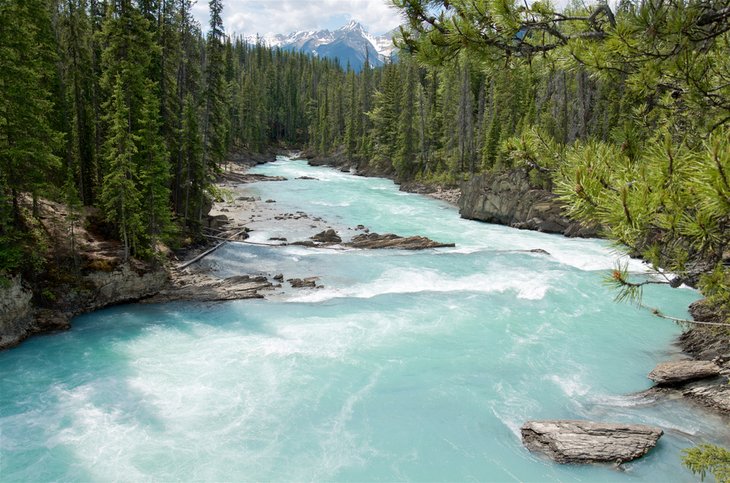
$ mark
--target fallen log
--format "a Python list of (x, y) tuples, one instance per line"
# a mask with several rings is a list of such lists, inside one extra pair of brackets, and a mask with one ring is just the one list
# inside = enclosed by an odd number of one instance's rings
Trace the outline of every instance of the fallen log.
[(191, 260), (184, 263), (177, 267), (181, 270), (198, 261), (217, 250), (219, 248), (226, 243), (233, 240), (233, 239), (246, 231), (245, 228), (237, 232), (215, 246), (197, 256)]

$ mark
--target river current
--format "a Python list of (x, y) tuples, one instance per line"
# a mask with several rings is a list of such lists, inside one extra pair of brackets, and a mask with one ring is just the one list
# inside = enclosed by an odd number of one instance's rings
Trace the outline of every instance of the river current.
[[(359, 177), (281, 157), (278, 162), (256, 167), (253, 172), (287, 177), (288, 181), (255, 183), (241, 187), (250, 195), (276, 200), (278, 208), (324, 218), (346, 238), (359, 223), (376, 232), (427, 236), (457, 247), (422, 251), (317, 249), (293, 246), (271, 247), (232, 242), (202, 261), (221, 276), (282, 273), (287, 277), (320, 276), (321, 289), (283, 289), (267, 295), (267, 299), (208, 304), (123, 305), (76, 318), (71, 331), (28, 340), (19, 347), (0, 353), (0, 481), (694, 481), (693, 476), (680, 465), (681, 449), (702, 442), (730, 443), (729, 431), (721, 419), (679, 400), (653, 402), (631, 395), (652, 386), (646, 375), (658, 362), (677, 356), (673, 342), (681, 329), (633, 305), (615, 303), (603, 279), (619, 254), (605, 241), (573, 239), (463, 220), (454, 208), (440, 201), (400, 192), (391, 181)], [(664, 428), (665, 434), (650, 454), (617, 470), (609, 466), (558, 465), (522, 448), (518, 429), (525, 420), (550, 418), (646, 423)], [(699, 297), (693, 290), (655, 287), (645, 292), (646, 303), (674, 316), (687, 317), (687, 305)], [(266, 242), (272, 237), (298, 238), (273, 226), (252, 232), (251, 241)], [(631, 270), (643, 271), (641, 263), (632, 259)], [(549, 254), (528, 252), (540, 248)]]

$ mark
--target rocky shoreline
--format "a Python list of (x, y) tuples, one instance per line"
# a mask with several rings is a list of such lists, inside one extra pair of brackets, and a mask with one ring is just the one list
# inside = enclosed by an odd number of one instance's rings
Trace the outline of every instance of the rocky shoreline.
[[(284, 233), (309, 232), (312, 236), (290, 242), (284, 237), (276, 237), (266, 244), (367, 249), (398, 249), (417, 250), (454, 245), (434, 241), (424, 237), (401, 237), (397, 235), (372, 233), (362, 225), (351, 228), (344, 241), (325, 220), (300, 212), (288, 213), (278, 209), (274, 200), (261, 200), (238, 192), (239, 186), (254, 182), (277, 182), (285, 179), (248, 173), (250, 166), (273, 160), (267, 155), (246, 162), (230, 163), (217, 180), (218, 187), (235, 193), (232, 199), (220, 199), (213, 203), (205, 220), (205, 230), (209, 243), (181, 253), (182, 261), (167, 251), (167, 263), (150, 264), (134, 260), (121, 264), (119, 243), (106, 241), (81, 228), (77, 236), (88, 241), (81, 249), (83, 257), (93, 258), (82, 275), (52, 282), (53, 296), (40, 301), (39, 290), (16, 276), (5, 286), (0, 286), (0, 350), (14, 347), (33, 335), (68, 330), (74, 316), (125, 303), (163, 303), (177, 301), (194, 301), (209, 302), (264, 297), (264, 293), (279, 289), (284, 277), (280, 273), (272, 278), (258, 274), (246, 274), (225, 278), (216, 277), (195, 264), (180, 269), (202, 253), (227, 241), (243, 241), (248, 237), (247, 232), (276, 224)], [(43, 218), (61, 220), (67, 215), (59, 205), (47, 203)], [(302, 280), (289, 278), (288, 283), (294, 288), (321, 288), (314, 281), (319, 277), (313, 276)], [(58, 230), (58, 226), (49, 224), (48, 231)], [(57, 239), (64, 240), (63, 233), (57, 232)]]
[(596, 237), (600, 235), (598, 227), (584, 225), (563, 215), (564, 207), (550, 190), (533, 187), (527, 169), (515, 169), (511, 171), (499, 173), (484, 173), (473, 177), (462, 185), (462, 194), (458, 203), (460, 215), (464, 218), (505, 225), (515, 228), (562, 234), (568, 237)]

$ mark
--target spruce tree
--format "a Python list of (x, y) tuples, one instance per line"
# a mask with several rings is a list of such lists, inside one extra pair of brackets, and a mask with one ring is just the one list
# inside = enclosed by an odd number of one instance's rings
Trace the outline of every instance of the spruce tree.
[(31, 192), (34, 197), (43, 191), (60, 165), (54, 149), (60, 145), (61, 136), (52, 126), (49, 117), (53, 111), (48, 79), (53, 75), (52, 62), (53, 46), (48, 44), (49, 39), (44, 35), (44, 29), (49, 20), (49, 12), (46, 2), (39, 0), (13, 0), (0, 3), (0, 168), (2, 187), (12, 204), (13, 223), (19, 228), (21, 222), (20, 218), (19, 197), (22, 192)]
[[(210, 16), (210, 29), (207, 36), (206, 46), (205, 73), (205, 101), (203, 121), (203, 171), (206, 178), (223, 162), (226, 153), (227, 123), (225, 101), (224, 66), (223, 47), (224, 29), (221, 16), (223, 8), (222, 0), (210, 0), (209, 4)], [(202, 220), (205, 191), (201, 191), (197, 216), (198, 220)]]
[(411, 175), (414, 170), (414, 161), (416, 149), (415, 110), (415, 96), (416, 76), (415, 67), (408, 62), (404, 67), (405, 73), (405, 80), (400, 101), (400, 113), (397, 126), (397, 148), (393, 162), (393, 166), (399, 178), (406, 179)]
[(121, 75), (117, 75), (106, 119), (108, 126), (108, 133), (104, 148), (104, 158), (107, 168), (102, 187), (101, 200), (106, 218), (117, 228), (123, 245), (125, 262), (135, 252), (143, 230), (141, 200), (141, 194), (137, 187), (138, 177), (134, 158), (138, 152), (136, 144), (137, 140), (131, 130), (129, 109), (126, 104)]
[(139, 191), (143, 201), (141, 208), (141, 220), (145, 228), (144, 247), (145, 251), (155, 250), (158, 241), (166, 241), (172, 227), (171, 216), (169, 178), (170, 180), (169, 157), (163, 137), (160, 133), (159, 101), (155, 95), (156, 90), (153, 82), (148, 80), (148, 86), (145, 92), (141, 113), (140, 126), (137, 136), (138, 154), (140, 159), (139, 176)]

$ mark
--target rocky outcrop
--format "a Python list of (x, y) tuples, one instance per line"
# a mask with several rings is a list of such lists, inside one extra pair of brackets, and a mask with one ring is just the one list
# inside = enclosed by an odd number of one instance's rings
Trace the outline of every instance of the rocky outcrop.
[(102, 270), (93, 271), (75, 282), (58, 288), (56, 298), (41, 304), (33, 304), (31, 290), (22, 286), (19, 277), (12, 279), (10, 286), (0, 290), (0, 349), (11, 347), (33, 334), (70, 328), (70, 319), (82, 313), (93, 311), (112, 305), (140, 300), (155, 294), (167, 286), (169, 280), (167, 271), (160, 267), (140, 267), (136, 270), (128, 265), (122, 265), (115, 270), (106, 271)]
[(400, 183), (399, 190), (401, 191), (425, 195), (457, 206), (461, 195), (461, 190), (457, 188), (438, 185), (421, 183), (413, 181)]
[(659, 363), (649, 374), (647, 377), (659, 385), (667, 386), (680, 385), (700, 379), (715, 377), (720, 375), (720, 367), (712, 361), (690, 360), (683, 360)]
[(145, 299), (143, 303), (159, 303), (175, 301), (218, 301), (257, 298), (264, 298), (258, 291), (270, 289), (274, 286), (263, 276), (235, 276), (222, 279), (201, 273), (185, 273), (174, 275), (174, 280), (171, 285), (153, 296)]
[(259, 153), (257, 152), (251, 152), (244, 150), (236, 150), (228, 154), (228, 160), (232, 163), (247, 166), (254, 166), (258, 164), (263, 164), (276, 161), (276, 154), (272, 152)]
[(23, 286), (21, 276), (17, 276), (8, 280), (6, 284), (0, 286), (0, 348), (10, 347), (17, 344), (27, 336), (33, 320), (32, 294), (31, 290)]
[(592, 237), (598, 234), (596, 227), (588, 227), (567, 218), (563, 213), (563, 206), (552, 192), (542, 189), (537, 189), (531, 186), (528, 172), (524, 169), (517, 169), (503, 173), (486, 173), (476, 176), (462, 184), (459, 205), (460, 214), (464, 218), (505, 225), (517, 228), (535, 230), (550, 233), (560, 233), (572, 237)]
[(684, 396), (692, 399), (707, 407), (711, 408), (724, 413), (730, 414), (730, 385), (726, 380), (723, 384), (707, 385), (698, 385), (684, 389), (682, 393)]
[(336, 233), (334, 229), (327, 229), (311, 237), (311, 240), (321, 243), (340, 243), (342, 240), (340, 236)]
[(322, 288), (322, 286), (318, 286), (317, 283), (318, 277), (310, 277), (302, 279), (296, 278), (287, 279), (287, 280), (293, 288)]
[(350, 242), (344, 245), (354, 248), (369, 249), (378, 249), (389, 248), (394, 249), (417, 250), (431, 248), (450, 247), (454, 247), (455, 243), (440, 243), (421, 236), (402, 237), (394, 234), (363, 233), (352, 238)]
[(140, 300), (153, 295), (157, 293), (167, 286), (169, 279), (167, 271), (161, 267), (154, 269), (136, 271), (128, 265), (122, 265), (119, 269), (109, 272), (98, 271), (87, 275), (84, 279), (90, 292), (88, 296), (89, 301), (83, 305), (85, 311), (92, 311), (110, 305)]
[(529, 450), (543, 453), (559, 463), (622, 463), (636, 459), (644, 455), (654, 447), (663, 433), (661, 429), (639, 424), (605, 423), (577, 420), (544, 420), (540, 421), (528, 421), (521, 428), (522, 442)]
[[(681, 335), (678, 342), (684, 352), (698, 359), (710, 360), (717, 357), (721, 357), (730, 360), (730, 326), (726, 327), (715, 325), (695, 325)], [(691, 304), (689, 308), (694, 320), (713, 324), (730, 323), (730, 314), (724, 313), (721, 307), (709, 303), (707, 299), (702, 299)]]

